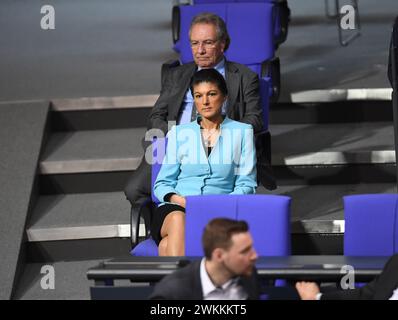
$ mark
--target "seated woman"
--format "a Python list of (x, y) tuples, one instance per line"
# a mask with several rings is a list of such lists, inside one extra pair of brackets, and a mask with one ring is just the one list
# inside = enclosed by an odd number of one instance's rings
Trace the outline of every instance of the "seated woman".
[(152, 236), (159, 246), (159, 256), (185, 256), (185, 216), (186, 196), (195, 195), (226, 194), (254, 194), (257, 186), (254, 139), (252, 126), (232, 120), (222, 114), (222, 108), (227, 99), (227, 87), (223, 76), (214, 69), (203, 69), (194, 74), (192, 81), (191, 89), (198, 114), (197, 120), (187, 124), (174, 126), (168, 134), (168, 143), (164, 160), (154, 186), (154, 193), (159, 200), (163, 201), (156, 210), (151, 227)]

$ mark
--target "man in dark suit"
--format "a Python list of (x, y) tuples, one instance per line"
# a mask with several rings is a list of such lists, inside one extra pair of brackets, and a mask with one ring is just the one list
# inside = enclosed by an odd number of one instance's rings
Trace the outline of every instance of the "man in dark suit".
[(196, 300), (231, 300), (258, 299), (260, 292), (257, 279), (257, 273), (254, 267), (257, 258), (257, 254), (253, 246), (253, 241), (246, 222), (222, 218), (218, 218), (209, 222), (204, 231), (202, 238), (202, 242), (205, 256), (202, 260), (192, 262), (187, 266), (163, 278), (156, 286), (150, 298), (155, 299)]
[[(206, 12), (195, 17), (192, 22), (189, 34), (194, 62), (172, 68), (167, 68), (162, 76), (162, 86), (160, 95), (152, 110), (149, 118), (148, 129), (161, 129), (165, 135), (167, 133), (169, 124), (182, 124), (193, 121), (197, 115), (189, 87), (192, 76), (198, 70), (204, 68), (214, 68), (225, 77), (229, 94), (227, 102), (223, 107), (223, 112), (231, 119), (247, 123), (252, 125), (255, 133), (259, 132), (263, 129), (262, 112), (259, 91), (259, 80), (257, 75), (244, 65), (228, 61), (224, 58), (224, 53), (228, 48), (230, 40), (224, 21), (220, 17)], [(125, 189), (125, 194), (132, 204), (140, 198), (150, 195), (150, 166), (144, 159), (129, 181)]]
[(348, 300), (352, 299), (355, 300), (398, 300), (398, 254), (392, 256), (386, 264), (381, 274), (368, 284), (361, 288), (324, 293), (321, 294), (319, 288), (315, 283), (309, 282), (299, 282), (296, 284), (296, 288), (300, 296), (303, 300)]

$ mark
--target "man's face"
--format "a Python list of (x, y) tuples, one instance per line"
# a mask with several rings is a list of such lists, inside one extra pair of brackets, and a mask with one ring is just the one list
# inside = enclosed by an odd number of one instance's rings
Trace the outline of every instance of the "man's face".
[(258, 256), (253, 246), (253, 240), (249, 232), (239, 233), (233, 235), (231, 239), (232, 241), (232, 245), (229, 249), (224, 251), (224, 260), (223, 258), (224, 267), (234, 276), (249, 276), (252, 274), (254, 266)]
[(225, 42), (217, 39), (216, 27), (212, 24), (200, 23), (193, 25), (191, 31), (190, 40), (192, 52), (193, 57), (196, 64), (201, 68), (212, 68), (216, 66), (222, 59), (225, 46)]

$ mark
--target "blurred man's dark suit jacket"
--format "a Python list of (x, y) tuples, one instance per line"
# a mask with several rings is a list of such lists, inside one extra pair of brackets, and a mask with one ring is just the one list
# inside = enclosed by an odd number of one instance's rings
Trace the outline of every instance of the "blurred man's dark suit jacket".
[(350, 299), (359, 300), (386, 300), (390, 299), (393, 294), (394, 290), (398, 289), (398, 253), (389, 259), (380, 275), (376, 277), (373, 281), (361, 288), (350, 290), (344, 290), (335, 292), (325, 293), (321, 295), (321, 300), (352, 300)]
[[(154, 290), (149, 299), (185, 300), (203, 300), (203, 294), (200, 276), (200, 266), (201, 260), (192, 262), (186, 266), (165, 277), (156, 285)], [(241, 277), (239, 281), (242, 286), (248, 294), (248, 300), (254, 300), (259, 299), (260, 292), (256, 269), (250, 277)]]

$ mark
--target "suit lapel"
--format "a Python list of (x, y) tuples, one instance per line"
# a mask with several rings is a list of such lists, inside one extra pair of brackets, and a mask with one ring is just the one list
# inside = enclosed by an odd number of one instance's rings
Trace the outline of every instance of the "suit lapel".
[(203, 292), (200, 275), (200, 268), (201, 260), (196, 261), (192, 262), (193, 266), (193, 281), (192, 285), (193, 285), (192, 289), (193, 297), (194, 300), (202, 300), (203, 298)]
[(238, 282), (238, 284), (242, 286), (245, 292), (246, 292), (248, 296), (247, 297), (248, 300), (254, 300), (258, 298), (254, 292), (252, 284), (251, 284), (249, 279), (244, 277), (241, 277)]
[(174, 101), (173, 108), (171, 111), (171, 117), (172, 119), (176, 119), (180, 111), (186, 93), (189, 88), (190, 83), (192, 77), (196, 70), (196, 66), (194, 63), (190, 63), (183, 71), (178, 80), (178, 87), (176, 88), (181, 88), (176, 95)]
[(234, 110), (233, 106), (236, 104), (237, 97), (239, 92), (240, 84), (240, 77), (239, 75), (238, 70), (234, 64), (230, 62), (226, 61), (226, 79), (228, 92), (227, 111), (228, 118), (235, 119), (233, 112)]
[[(227, 110), (227, 114), (229, 118), (234, 119), (236, 118), (234, 114), (234, 106), (237, 102), (237, 98), (239, 93), (240, 83), (240, 76), (238, 68), (232, 63), (226, 60), (225, 70), (225, 74), (227, 85), (228, 93)], [(178, 87), (180, 89), (175, 96), (173, 106), (171, 111), (170, 109), (170, 119), (176, 119), (179, 113), (186, 93), (189, 88), (190, 83), (192, 77), (196, 70), (196, 66), (194, 63), (186, 64), (186, 69), (183, 70), (178, 80)]]

